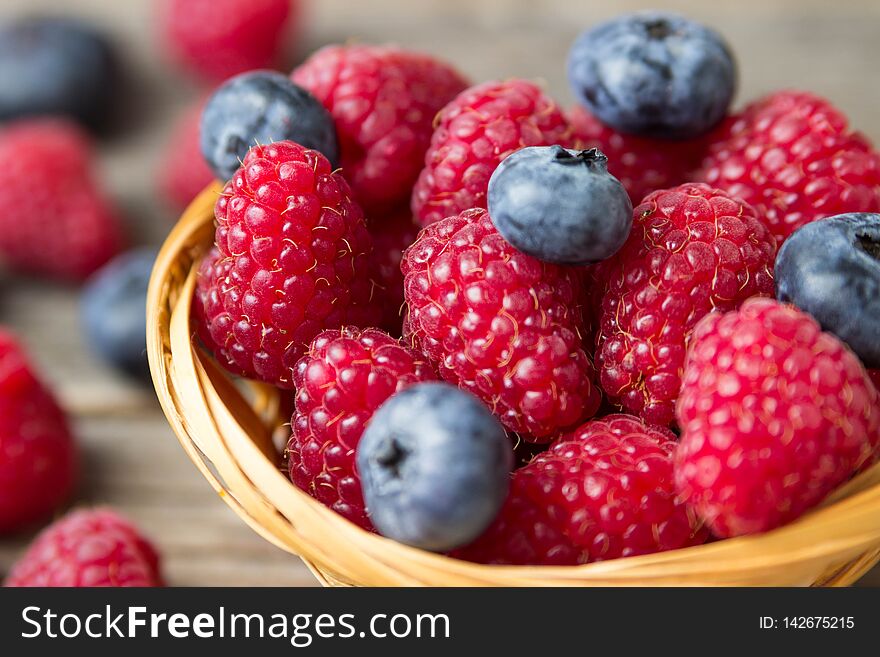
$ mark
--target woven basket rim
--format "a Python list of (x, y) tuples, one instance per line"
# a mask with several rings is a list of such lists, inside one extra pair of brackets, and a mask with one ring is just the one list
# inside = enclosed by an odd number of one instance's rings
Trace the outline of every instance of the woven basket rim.
[[(823, 505), (784, 527), (759, 535), (745, 536), (667, 552), (572, 566), (506, 566), (474, 564), (410, 547), (360, 529), (294, 486), (273, 461), (271, 433), (277, 418), (268, 412), (278, 394), (256, 384), (256, 404), (247, 403), (226, 375), (195, 343), (188, 315), (198, 262), (213, 240), (213, 206), (222, 188), (215, 182), (194, 199), (166, 240), (156, 260), (148, 294), (147, 350), (156, 393), (170, 424), (186, 453), (222, 498), (255, 531), (280, 548), (299, 555), (324, 585), (679, 585), (745, 584), (756, 585), (818, 584), (843, 585), (853, 582), (880, 559), (880, 463), (870, 468), (837, 490)], [(261, 406), (263, 417), (253, 407)]]

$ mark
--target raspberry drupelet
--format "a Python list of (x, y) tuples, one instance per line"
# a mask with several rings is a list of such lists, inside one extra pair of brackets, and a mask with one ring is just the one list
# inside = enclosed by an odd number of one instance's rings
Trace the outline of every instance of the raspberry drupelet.
[(427, 226), (404, 255), (402, 265), (408, 314), (404, 322), (405, 333), (439, 370), (442, 377), (481, 398), (510, 430), (523, 434), (529, 441), (546, 442), (553, 433), (594, 415), (601, 397), (593, 381), (593, 367), (582, 342), (584, 326), (580, 305), (581, 285), (579, 270), (548, 264), (519, 252), (499, 235), (486, 210), (472, 209)]
[(807, 92), (780, 91), (749, 105), (740, 113), (730, 118), (716, 131), (710, 151), (703, 164), (701, 179), (734, 195), (753, 205), (780, 245), (796, 228), (814, 220), (847, 212), (880, 212), (880, 157), (864, 136), (849, 129), (846, 117), (828, 101)]
[(292, 80), (311, 92), (327, 109), (334, 119), (340, 144), (342, 169), (358, 200), (370, 218), (375, 221), (374, 214), (400, 206), (408, 201), (414, 183), (422, 167), (433, 129), (432, 123), (437, 112), (467, 86), (467, 81), (450, 65), (426, 54), (389, 45), (381, 46), (356, 44), (328, 46), (316, 52), (291, 73)]
[(286, 388), (293, 388), (293, 368), (311, 340), (320, 330), (352, 324), (366, 326), (376, 325), (380, 314), (371, 300), (372, 284), (369, 278), (370, 238), (360, 208), (353, 200), (347, 183), (322, 154), (286, 141), (251, 148), (238, 171), (225, 188), (215, 207), (217, 255), (200, 269), (194, 314), (203, 327), (199, 332), (220, 363), (233, 372)]
[(488, 182), (497, 165), (514, 151), (530, 146), (573, 145), (572, 131), (560, 108), (536, 85), (526, 80), (513, 79), (501, 82), (488, 82), (465, 90), (441, 110), (436, 121), (437, 125), (424, 161), (424, 167), (413, 191), (411, 207), (415, 217), (423, 226), (471, 208), (485, 208)]
[(812, 317), (796, 308), (770, 299), (751, 299), (737, 311), (709, 314), (694, 330), (676, 413), (683, 434), (675, 455), (677, 488), (682, 497), (720, 538), (766, 531), (790, 522), (825, 498), (832, 490), (875, 459), (880, 437), (880, 397), (858, 359), (842, 342), (829, 333), (824, 333)]
[(380, 330), (349, 328), (324, 331), (316, 337), (296, 367), (296, 409), (291, 421), (292, 433), (288, 446), (290, 478), (297, 486), (359, 526), (368, 529), (373, 528), (365, 512), (360, 480), (356, 471), (355, 451), (366, 424), (380, 405), (393, 394), (417, 382), (435, 379), (435, 375), (423, 357)]
[(590, 421), (554, 442), (551, 447), (514, 473), (508, 498), (497, 519), (484, 535), (452, 556), (482, 563), (524, 565), (573, 565), (675, 549), (700, 544), (706, 540), (707, 533), (692, 513), (677, 499), (674, 485), (672, 456), (676, 438), (668, 429), (647, 425), (636, 417), (618, 414)]
[(596, 363), (602, 387), (612, 402), (656, 425), (671, 424), (685, 360), (687, 339), (697, 321), (712, 310), (732, 310), (751, 295), (773, 295), (772, 270), (776, 251), (775, 242), (750, 205), (704, 184), (687, 184), (650, 194), (634, 211), (633, 229), (625, 246), (610, 260), (603, 262), (591, 275), (604, 289), (597, 338)]

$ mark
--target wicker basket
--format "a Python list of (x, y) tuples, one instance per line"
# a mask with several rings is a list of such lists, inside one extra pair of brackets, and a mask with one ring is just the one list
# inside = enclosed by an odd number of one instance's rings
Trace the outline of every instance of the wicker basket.
[(227, 504), (260, 535), (281, 548), (300, 556), (323, 585), (417, 585), (448, 586), (615, 585), (848, 585), (880, 560), (880, 464), (841, 487), (822, 507), (790, 525), (759, 536), (738, 538), (664, 553), (572, 567), (505, 567), (476, 565), (421, 551), (361, 530), (293, 486), (279, 468), (278, 449), (272, 439), (275, 430), (289, 420), (280, 413), (280, 395), (273, 389), (253, 383), (243, 391), (193, 342), (190, 311), (198, 261), (211, 245), (214, 231), (213, 206), (220, 189), (213, 185), (192, 202), (162, 248), (153, 271), (148, 300), (148, 352), (154, 383), (165, 414), (187, 454)]

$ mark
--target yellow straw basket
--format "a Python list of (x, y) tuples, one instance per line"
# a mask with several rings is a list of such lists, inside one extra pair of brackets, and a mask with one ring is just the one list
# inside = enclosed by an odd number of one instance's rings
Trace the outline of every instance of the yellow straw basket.
[(421, 551), (361, 530), (295, 487), (279, 468), (279, 452), (272, 439), (273, 432), (290, 419), (280, 415), (280, 395), (271, 388), (254, 384), (244, 393), (193, 341), (190, 310), (198, 262), (213, 240), (213, 207), (220, 189), (213, 185), (193, 201), (169, 236), (157, 259), (148, 295), (147, 344), (154, 385), (165, 413), (184, 450), (226, 503), (261, 536), (281, 548), (300, 556), (324, 585), (402, 586), (709, 585), (848, 585), (857, 579), (880, 559), (880, 465), (876, 465), (836, 491), (823, 506), (790, 525), (762, 535), (727, 540), (669, 552), (572, 567), (505, 567), (476, 565)]

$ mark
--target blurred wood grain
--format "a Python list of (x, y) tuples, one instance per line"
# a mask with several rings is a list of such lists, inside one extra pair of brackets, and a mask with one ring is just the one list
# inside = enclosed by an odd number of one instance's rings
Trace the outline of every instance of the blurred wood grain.
[[(174, 585), (314, 585), (315, 580), (297, 559), (266, 543), (238, 520), (192, 467), (167, 426), (151, 390), (133, 384), (101, 366), (86, 351), (78, 325), (76, 289), (30, 281), (7, 280), (0, 288), (0, 321), (18, 331), (73, 413), (84, 462), (84, 480), (76, 504), (112, 504), (130, 515), (156, 541), (164, 555), (167, 578)], [(315, 48), (333, 41), (393, 42), (430, 51), (450, 60), (475, 81), (516, 76), (543, 80), (548, 90), (567, 104), (573, 100), (565, 84), (564, 59), (572, 39), (582, 28), (616, 13), (650, 7), (654, 4), (628, 0), (612, 3), (595, 0), (370, 0), (314, 0), (306, 2), (298, 36), (291, 35), (290, 65)], [(880, 143), (880, 38), (880, 3), (875, 0), (743, 0), (727, 3), (673, 0), (661, 4), (709, 23), (726, 35), (738, 56), (741, 72), (739, 103), (781, 86), (805, 88), (831, 97), (870, 138)], [(126, 128), (101, 143), (100, 167), (107, 185), (123, 209), (135, 240), (158, 244), (171, 226), (176, 214), (156, 197), (154, 174), (174, 117), (201, 92), (198, 86), (169, 68), (154, 30), (158, 3), (145, 0), (2, 0), (0, 19), (26, 14), (60, 13), (89, 19), (106, 28), (123, 51), (127, 81)], [(30, 537), (0, 539), (0, 573), (6, 570)], [(880, 569), (874, 569), (859, 584), (880, 586)]]

